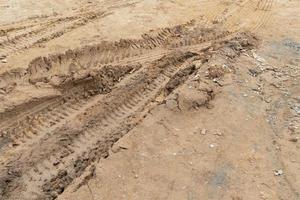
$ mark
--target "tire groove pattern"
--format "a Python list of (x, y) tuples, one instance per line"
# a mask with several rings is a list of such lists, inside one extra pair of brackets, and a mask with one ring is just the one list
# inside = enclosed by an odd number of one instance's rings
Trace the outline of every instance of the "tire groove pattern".
[[(11, 142), (7, 143), (13, 147), (15, 152), (18, 152), (42, 139), (46, 135), (50, 135), (52, 131), (66, 123), (71, 117), (77, 113), (81, 113), (88, 105), (97, 99), (101, 98), (103, 92), (97, 91), (100, 94), (94, 95), (88, 98), (82, 98), (79, 91), (79, 96), (71, 92), (71, 96), (67, 96), (70, 94), (55, 100), (52, 104), (46, 104), (46, 107), (42, 106), (40, 110), (31, 114), (18, 119), (17, 121), (5, 127), (1, 127), (1, 132), (6, 134), (2, 135), (3, 136), (10, 137)], [(114, 85), (109, 86), (104, 84), (104, 85), (100, 87), (113, 87), (117, 83), (128, 73), (133, 70), (137, 70), (140, 66), (123, 66), (118, 69), (122, 71), (119, 75), (115, 75), (118, 81), (113, 83)], [(103, 73), (103, 77), (109, 76), (108, 71), (110, 74), (110, 67), (107, 67), (99, 71), (100, 74)]]
[[(89, 152), (93, 152), (99, 142), (104, 141), (113, 137), (113, 132), (117, 129), (138, 111), (143, 110), (148, 103), (157, 96), (157, 95), (164, 87), (172, 77), (180, 68), (181, 65), (184, 60), (180, 60), (167, 64), (162, 71), (159, 68), (154, 70), (153, 79), (152, 81), (143, 82), (143, 77), (153, 72), (153, 67), (143, 69), (143, 70), (133, 75), (130, 79), (126, 80), (129, 85), (126, 84), (113, 93), (116, 93), (111, 95), (112, 99), (108, 98), (106, 101), (102, 100), (97, 101), (94, 105), (88, 109), (92, 110), (99, 109), (107, 104), (108, 108), (97, 114), (97, 126), (87, 126), (88, 128), (84, 131), (71, 143), (67, 145), (61, 144), (58, 152), (50, 153), (44, 161), (38, 163), (22, 176), (22, 182), (26, 185), (27, 181), (31, 182), (30, 186), (26, 190), (22, 197), (29, 199), (33, 196), (40, 199), (40, 195), (49, 195), (45, 188), (47, 187), (47, 183), (56, 177), (60, 177), (63, 169), (67, 169), (69, 174), (73, 173), (79, 175), (80, 171), (72, 167), (84, 157), (90, 154)], [(124, 90), (132, 87), (133, 90), (125, 102), (121, 103), (119, 100), (124, 94)], [(105, 152), (108, 147), (106, 143), (101, 151)], [(57, 163), (55, 158), (61, 158), (58, 164), (53, 165), (53, 163)], [(54, 134), (53, 137), (57, 137)]]
[[(71, 31), (87, 24), (98, 19), (106, 16), (110, 14), (112, 10), (115, 10), (114, 6), (102, 5), (100, 10), (91, 10), (84, 13), (76, 15), (69, 17), (60, 18), (52, 20), (43, 24), (41, 28), (30, 30), (24, 33), (19, 34), (11, 38), (4, 39), (0, 43), (0, 49), (1, 47), (0, 55), (8, 55), (30, 47), (38, 43), (48, 41), (53, 39), (59, 37), (67, 32)], [(132, 5), (121, 1), (116, 2), (110, 2), (118, 6), (128, 6)]]

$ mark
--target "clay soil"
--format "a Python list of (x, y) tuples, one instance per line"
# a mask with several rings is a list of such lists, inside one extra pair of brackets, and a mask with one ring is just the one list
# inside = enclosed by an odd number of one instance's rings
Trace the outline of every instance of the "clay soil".
[(300, 200), (300, 2), (296, 0), (213, 0), (166, 1), (158, 0), (39, 0), (0, 0), (0, 199), (15, 200), (49, 199), (70, 200), (113, 200), (117, 199), (140, 200), (166, 199), (173, 200)]

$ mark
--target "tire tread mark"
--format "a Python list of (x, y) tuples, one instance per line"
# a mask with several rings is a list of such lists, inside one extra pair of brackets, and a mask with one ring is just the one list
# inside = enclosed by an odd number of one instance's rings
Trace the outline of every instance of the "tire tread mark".
[[(115, 129), (120, 125), (120, 121), (125, 121), (129, 117), (139, 110), (144, 108), (151, 100), (157, 96), (157, 95), (168, 82), (171, 77), (167, 76), (163, 73), (157, 76), (150, 84), (147, 89), (143, 87), (134, 92), (127, 101), (121, 104), (114, 105), (113, 109), (106, 113), (99, 122), (96, 128), (91, 127), (76, 139), (73, 145), (71, 145), (72, 151), (73, 152), (63, 159), (64, 160), (54, 167), (48, 164), (52, 162), (48, 160), (40, 164), (43, 166), (49, 166), (52, 172), (57, 175), (64, 169), (68, 169), (72, 170), (68, 173), (76, 173), (72, 172), (73, 168), (69, 166), (74, 166), (74, 161), (78, 159), (94, 149), (98, 142), (102, 140), (105, 133), (109, 133)], [(24, 181), (28, 181), (34, 177), (38, 177), (35, 182), (36, 186), (35, 186), (33, 191), (27, 190), (25, 195), (36, 191), (34, 190), (44, 183), (44, 181), (49, 181), (49, 174), (47, 174), (47, 170), (43, 171), (42, 169), (42, 174), (38, 173), (32, 169), (26, 176), (30, 178)], [(174, 74), (179, 70), (178, 66), (167, 66), (173, 69), (165, 69)], [(101, 106), (102, 102), (98, 102), (98, 105)], [(58, 155), (53, 157), (62, 157)]]

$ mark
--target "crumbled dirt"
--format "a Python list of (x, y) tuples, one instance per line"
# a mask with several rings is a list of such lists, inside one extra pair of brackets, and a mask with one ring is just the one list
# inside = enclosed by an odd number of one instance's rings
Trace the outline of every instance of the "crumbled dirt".
[(230, 200), (251, 199), (300, 200), (300, 154), (299, 150), (300, 132), (300, 67), (299, 8), (299, 1), (254, 0), (230, 1), (219, 0), (213, 1), (142, 1), (138, 0), (104, 1), (70, 0), (63, 2), (50, 1), (36, 2), (25, 0), (16, 2), (0, 1), (0, 60), (0, 199), (59, 199), (63, 200), (90, 199), (223, 199)]

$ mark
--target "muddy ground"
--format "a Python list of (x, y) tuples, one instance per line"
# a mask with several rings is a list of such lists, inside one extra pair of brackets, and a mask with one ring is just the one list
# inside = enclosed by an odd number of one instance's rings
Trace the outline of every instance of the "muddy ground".
[(70, 0), (64, 1), (0, 0), (0, 199), (25, 200), (34, 199), (89, 200), (126, 199), (185, 199), (192, 200), (201, 199), (255, 200), (259, 199), (282, 200), (300, 200), (300, 2), (296, 0), (239, 0), (214, 0), (167, 1), (155, 0)]

